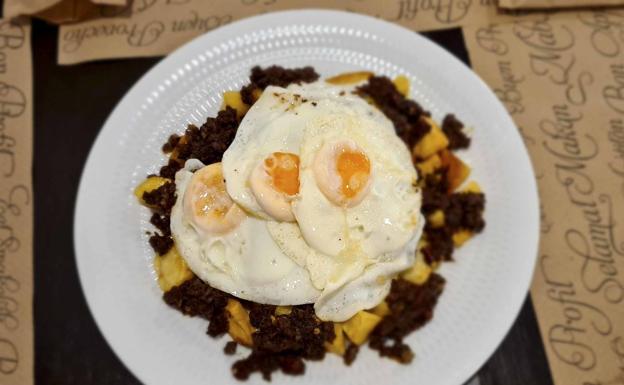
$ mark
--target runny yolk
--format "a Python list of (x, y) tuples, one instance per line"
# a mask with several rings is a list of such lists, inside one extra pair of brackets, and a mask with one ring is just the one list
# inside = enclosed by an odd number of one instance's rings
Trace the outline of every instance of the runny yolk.
[(370, 162), (367, 156), (361, 151), (354, 151), (349, 149), (343, 148), (338, 155), (336, 162), (337, 171), (341, 179), (341, 194), (348, 199), (355, 197), (366, 185), (367, 182), (370, 175)]
[(267, 172), (271, 178), (273, 187), (278, 191), (288, 195), (294, 195), (298, 193), (299, 189), (299, 158), (296, 154), (279, 152), (274, 152), (264, 160), (264, 165)]

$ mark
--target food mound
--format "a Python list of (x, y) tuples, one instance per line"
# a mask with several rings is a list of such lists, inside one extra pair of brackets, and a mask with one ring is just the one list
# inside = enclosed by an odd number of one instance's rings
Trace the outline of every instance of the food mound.
[(294, 375), (305, 373), (305, 360), (321, 360), (328, 351), (341, 356), (349, 366), (363, 344), (403, 364), (411, 362), (414, 353), (402, 339), (431, 320), (438, 299), (446, 281), (435, 272), (441, 262), (452, 261), (453, 250), (483, 230), (485, 198), (476, 181), (468, 182), (470, 167), (455, 154), (471, 145), (462, 123), (450, 114), (439, 125), (419, 104), (409, 98), (409, 80), (404, 76), (392, 79), (367, 72), (348, 73), (321, 80), (313, 68), (287, 69), (276, 66), (252, 69), (250, 83), (238, 91), (224, 92), (222, 109), (200, 127), (190, 125), (182, 135), (171, 135), (162, 150), (170, 157), (157, 176), (150, 176), (134, 190), (139, 201), (153, 211), (151, 222), (157, 230), (150, 234), (149, 242), (157, 254), (153, 262), (165, 302), (185, 315), (202, 317), (208, 321), (207, 333), (214, 338), (226, 334), (232, 339), (223, 347), (226, 354), (234, 354), (241, 344), (251, 353), (232, 364), (233, 375), (242, 381), (257, 371), (268, 381), (275, 370)]

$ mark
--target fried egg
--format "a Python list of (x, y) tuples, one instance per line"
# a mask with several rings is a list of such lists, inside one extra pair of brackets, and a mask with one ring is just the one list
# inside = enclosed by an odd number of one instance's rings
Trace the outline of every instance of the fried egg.
[(314, 302), (320, 293), (311, 283), (308, 272), (283, 253), (268, 232), (266, 221), (248, 215), (227, 193), (220, 162), (206, 166), (197, 160), (189, 160), (183, 169), (176, 173), (176, 191), (178, 199), (171, 212), (171, 229), (177, 248), (191, 270), (200, 278), (212, 286), (237, 297), (260, 303), (280, 305), (290, 305)]
[(417, 177), (408, 149), (396, 134), (393, 125), (379, 110), (351, 92), (354, 87), (336, 86), (319, 82), (286, 88), (268, 87), (247, 113), (240, 125), (235, 139), (222, 158), (227, 191), (233, 200), (253, 216), (266, 220), (267, 230), (282, 253), (308, 272), (310, 284), (321, 293), (314, 301), (317, 315), (323, 320), (344, 321), (360, 310), (373, 307), (382, 301), (389, 291), (392, 277), (413, 265), (416, 245), (421, 235), (424, 222), (420, 214), (421, 194), (415, 186)]

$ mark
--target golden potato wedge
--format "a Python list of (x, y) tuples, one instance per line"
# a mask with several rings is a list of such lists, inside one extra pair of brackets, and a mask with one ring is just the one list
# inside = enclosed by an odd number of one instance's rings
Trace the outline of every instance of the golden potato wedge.
[(427, 220), (431, 227), (435, 228), (439, 228), (444, 226), (445, 220), (445, 216), (443, 211), (439, 209), (434, 212), (428, 216)]
[(345, 85), (354, 84), (363, 81), (368, 80), (373, 74), (372, 72), (364, 71), (357, 72), (352, 72), (340, 74), (326, 79), (325, 82), (336, 85)]
[(470, 167), (452, 153), (452, 152), (445, 150), (440, 153), (441, 160), (444, 167), (448, 167), (447, 177), (448, 185), (448, 193), (455, 191), (469, 176), (471, 171)]
[(143, 195), (145, 192), (149, 192), (154, 190), (160, 187), (169, 181), (169, 179), (158, 176), (151, 176), (146, 179), (140, 184), (135, 188), (134, 193), (140, 203), (145, 205), (145, 202), (143, 200)]
[(380, 303), (380, 304), (369, 310), (372, 313), (377, 315), (382, 318), (391, 313), (391, 311), (386, 301), (384, 301)]
[(223, 95), (223, 100), (222, 109), (225, 109), (226, 107), (230, 107), (236, 110), (239, 118), (243, 116), (250, 108), (248, 105), (243, 102), (241, 94), (239, 91), (226, 91)]
[(432, 173), (443, 165), (440, 156), (437, 154), (435, 154), (422, 161), (416, 164), (416, 166), (420, 174), (419, 176), (422, 178)]
[(439, 126), (430, 118), (426, 116), (425, 120), (430, 124), (431, 128), (429, 132), (416, 143), (412, 150), (413, 156), (419, 159), (426, 159), (435, 154), (447, 148), (449, 143), (449, 140)]
[(483, 191), (482, 190), (479, 184), (475, 181), (470, 181), (465, 187), (461, 189), (461, 192), (474, 193), (480, 193)]
[(274, 313), (276, 316), (283, 315), (289, 315), (292, 311), (292, 306), (277, 306)]
[(334, 353), (338, 355), (344, 355), (345, 351), (346, 351), (345, 342), (343, 331), (342, 323), (335, 322), (334, 327), (335, 337), (332, 343), (326, 342), (324, 344), (327, 351)]
[(419, 253), (413, 266), (409, 269), (402, 273), (401, 272), (401, 277), (406, 280), (417, 285), (422, 285), (427, 281), (433, 270), (431, 266), (426, 263), (421, 253)]
[(343, 323), (343, 329), (350, 341), (357, 345), (361, 345), (367, 340), (369, 335), (372, 331), (382, 319), (382, 317), (367, 311), (359, 311), (350, 319)]
[(186, 263), (174, 245), (164, 256), (156, 256), (154, 260), (154, 267), (158, 277), (158, 283), (161, 289), (165, 292), (169, 291), (172, 288), (181, 284), (187, 280), (192, 278), (193, 274), (186, 264)]
[(408, 78), (402, 75), (398, 75), (400, 76), (395, 77), (393, 81), (394, 84), (398, 92), (402, 94), (403, 96), (408, 97), (410, 88), (410, 83)]
[(452, 235), (453, 242), (455, 247), (459, 247), (461, 246), (471, 238), (473, 234), (471, 231), (467, 230), (459, 230)]
[(255, 328), (251, 325), (248, 312), (239, 301), (233, 299), (229, 299), (226, 308), (228, 315), (228, 334), (237, 342), (248, 347), (253, 345), (252, 335), (255, 330)]

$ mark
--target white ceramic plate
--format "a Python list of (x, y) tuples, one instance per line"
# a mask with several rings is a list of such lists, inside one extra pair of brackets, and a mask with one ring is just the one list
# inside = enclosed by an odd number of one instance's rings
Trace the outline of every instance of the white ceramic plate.
[[(308, 10), (268, 14), (237, 22), (200, 37), (174, 52), (145, 75), (119, 103), (100, 133), (85, 166), (78, 195), (74, 231), (77, 264), (84, 293), (97, 324), (117, 355), (139, 379), (148, 384), (222, 384), (234, 382), (229, 369), (236, 357), (227, 357), (221, 352), (226, 340), (214, 340), (205, 335), (206, 321), (186, 317), (164, 305), (152, 268), (152, 254), (144, 231), (151, 229), (148, 211), (138, 205), (132, 191), (136, 185), (166, 161), (159, 148), (171, 133), (183, 131), (188, 123), (200, 124), (218, 111), (223, 91), (239, 89), (247, 80), (251, 66), (277, 64), (290, 67), (313, 65), (322, 76), (357, 70), (367, 70), (391, 76), (406, 74), (411, 82), (412, 96), (438, 119), (450, 111), (474, 129), (473, 144), (462, 156), (473, 166), (473, 176), (487, 193), (486, 230), (456, 253), (457, 262), (445, 264), (440, 272), (448, 281), (431, 323), (407, 338), (416, 355), (413, 364), (404, 367), (365, 348), (351, 368), (345, 367), (337, 357), (330, 355), (322, 362), (308, 363), (306, 375), (295, 379), (277, 373), (273, 383), (292, 381), (302, 384), (336, 383), (349, 384), (415, 383), (457, 385), (471, 377), (494, 351), (514, 321), (529, 288), (536, 255), (538, 236), (538, 201), (535, 181), (528, 155), (513, 122), (495, 96), (472, 71), (434, 43), (406, 29), (372, 18), (343, 12)], [(248, 383), (263, 383), (257, 374)]]

